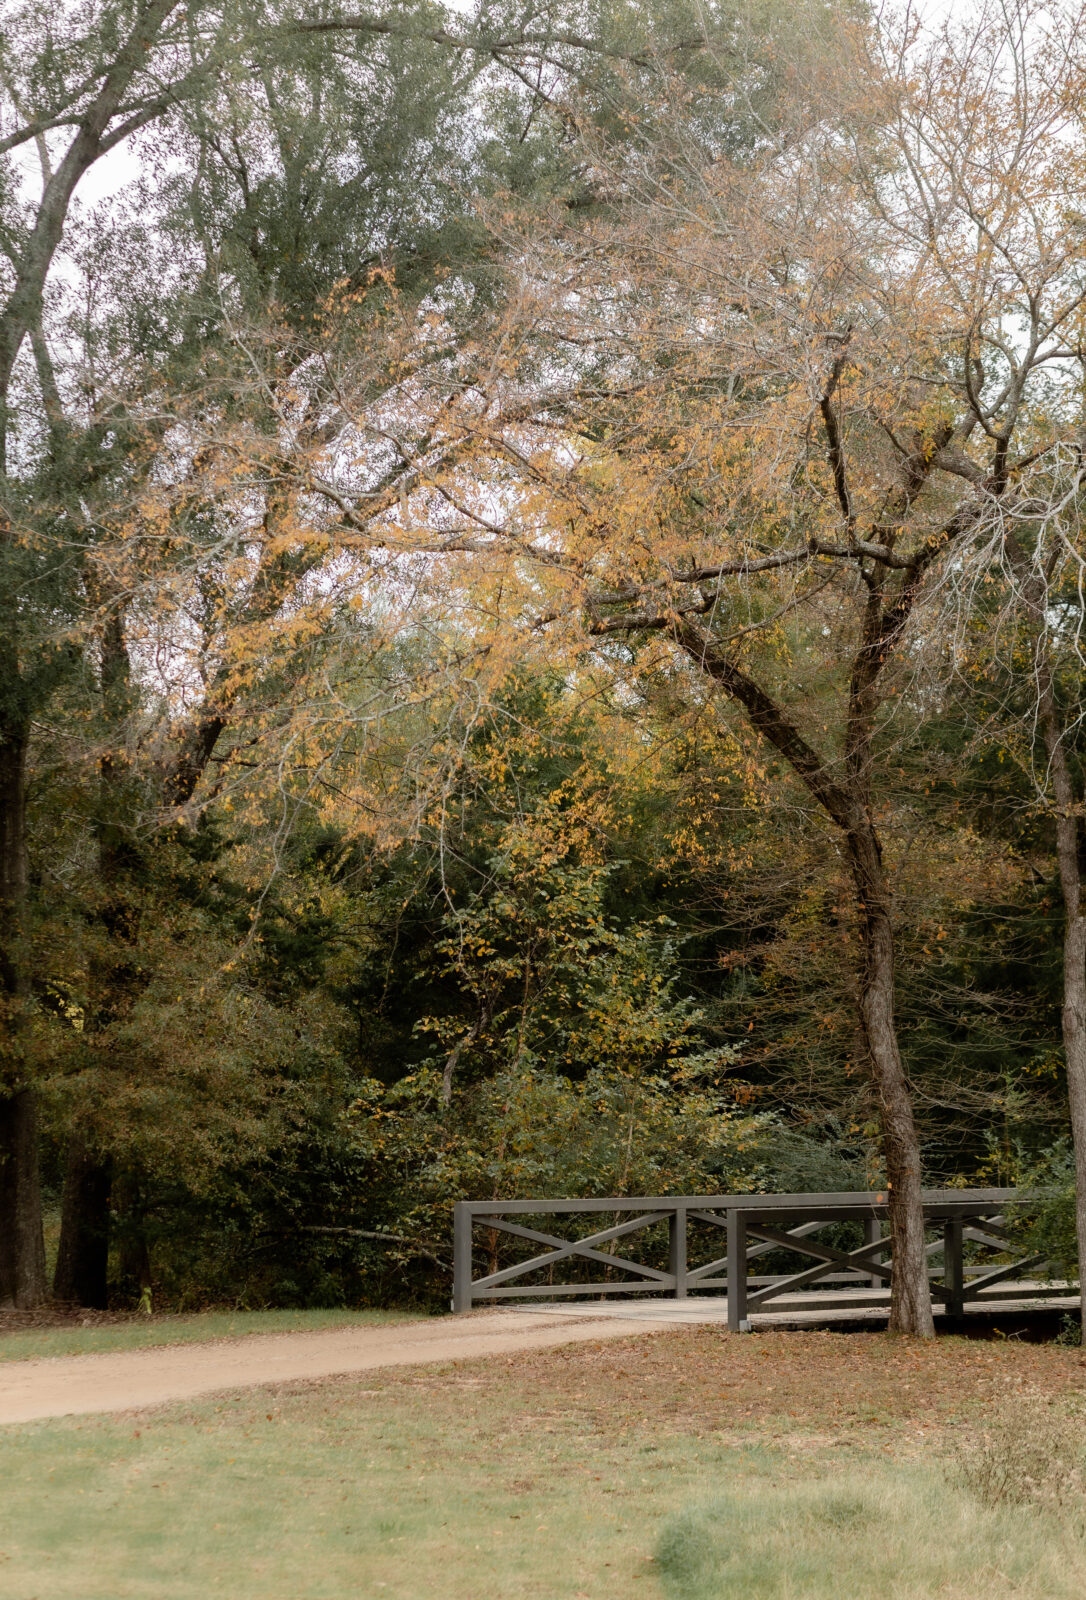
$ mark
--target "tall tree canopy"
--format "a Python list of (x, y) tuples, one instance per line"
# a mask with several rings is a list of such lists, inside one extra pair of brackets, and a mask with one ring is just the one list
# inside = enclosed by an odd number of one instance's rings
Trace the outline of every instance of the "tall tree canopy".
[[(654, 28), (635, 14), (585, 22), (573, 9), (484, 5), (470, 16), (433, 6), (392, 4), (369, 13), (303, 4), (105, 0), (56, 8), (29, 3), (8, 13), (0, 40), (3, 274), (0, 278), (0, 466), (4, 474), (1, 587), (6, 611), (0, 737), (0, 930), (9, 1043), (0, 1111), (0, 1200), (11, 1221), (0, 1254), (2, 1291), (29, 1305), (44, 1294), (34, 1095), (19, 1037), (32, 979), (25, 948), (27, 759), (33, 731), (64, 691), (98, 694), (99, 786), (105, 811), (117, 806), (119, 755), (150, 687), (162, 690), (168, 743), (156, 750), (158, 806), (187, 802), (236, 704), (241, 682), (215, 659), (215, 629), (228, 619), (237, 635), (270, 622), (319, 561), (286, 533), (290, 512), (271, 459), (233, 500), (222, 482), (191, 513), (179, 544), (148, 528), (140, 499), (148, 483), (185, 477), (184, 403), (242, 415), (249, 387), (291, 411), (296, 370), (307, 361), (328, 297), (395, 280), (414, 301), (457, 266), (477, 281), (478, 233), (465, 214), (465, 196), (497, 180), (531, 184), (562, 131), (539, 115), (556, 83), (581, 75), (584, 60), (640, 68), (652, 58)], [(134, 660), (168, 593), (184, 615), (164, 649), (174, 659), (156, 686)], [(121, 162), (140, 167), (121, 199), (81, 209), (80, 184)], [(106, 551), (118, 527), (145, 529), (136, 568)], [(238, 328), (275, 316), (278, 329), (254, 363)], [(303, 411), (290, 419), (304, 445), (330, 437), (329, 421)], [(252, 495), (264, 495), (265, 552), (249, 562)], [(118, 882), (119, 852), (99, 829), (101, 874)], [(238, 393), (227, 393), (215, 351), (233, 361)], [(370, 376), (379, 389), (390, 377), (379, 365)]]
[[(1013, 20), (985, 11), (930, 38), (911, 26), (832, 19), (834, 51), (793, 50), (772, 120), (752, 118), (748, 140), (735, 140), (734, 120), (706, 114), (686, 81), (621, 144), (587, 118), (580, 141), (598, 199), (598, 215), (570, 220), (560, 208), (519, 226), (512, 211), (491, 211), (509, 268), (510, 293), (481, 345), (457, 339), (457, 380), (401, 392), (414, 429), (409, 490), (387, 517), (363, 530), (357, 452), (298, 461), (296, 478), (328, 506), (329, 528), (355, 531), (363, 584), (391, 570), (432, 625), (457, 619), (483, 681), (534, 643), (624, 664), (597, 641), (658, 637), (697, 695), (719, 690), (742, 711), (841, 835), (859, 908), (863, 958), (858, 994), (864, 1049), (878, 1084), (897, 1262), (895, 1325), (930, 1334), (918, 1138), (897, 1036), (893, 905), (879, 822), (876, 763), (882, 725), (908, 685), (930, 595), (969, 543), (1038, 514), (1037, 454), (1078, 436), (1074, 363), (1084, 292), (1078, 265), (1083, 152), (1073, 95), (1082, 73), (1074, 8), (1043, 14), (1023, 5)], [(378, 426), (374, 410), (358, 410), (341, 441)], [(366, 393), (341, 366), (337, 392)]]
[[(0, 941), (7, 1031), (0, 1111), (0, 1296), (32, 1305), (46, 1293), (37, 1161), (40, 1088), (64, 1153), (58, 1294), (103, 1301), (115, 1229), (129, 1283), (145, 1279), (164, 1154), (149, 1135), (157, 1104), (193, 1124), (189, 1184), (288, 1145), (310, 1123), (339, 1160), (383, 1168), (382, 1118), (449, 1183), (457, 1138), (525, 1149), (507, 1106), (584, 1129), (584, 1104), (612, 1107), (596, 1158), (623, 1185), (656, 1158), (615, 1163), (618, 1126), (688, 1153), (703, 1136), (740, 1183), (734, 1106), (769, 1089), (735, 1052), (740, 978), (755, 946), (762, 993), (786, 985), (761, 1062), (811, 1027), (801, 968), (811, 917), (842, 931), (815, 951), (835, 996), (803, 1057), (866, 1170), (878, 1158), (892, 1197), (894, 1326), (931, 1333), (920, 1190), (924, 1140), (956, 1138), (970, 1095), (995, 1104), (990, 1075), (920, 1066), (988, 1006), (988, 1036), (1046, 1012), (989, 964), (980, 996), (978, 924), (1030, 895), (1027, 857), (962, 797), (985, 759), (948, 730), (950, 697), (1033, 696), (1038, 734), (1019, 753), (1052, 777), (1065, 920), (1064, 1041), (1078, 1147), (1085, 1152), (1075, 782), (1083, 145), (1079, 6), (978, 8), (936, 30), (848, 5), (479, 7), (468, 16), (428, 5), (102, 3), (44, 12), (27, 5), (5, 24), (0, 389), (4, 445), (0, 723)], [(342, 1043), (375, 949), (405, 963), (420, 1014)], [(167, 996), (206, 987), (207, 1080), (146, 1047), (147, 1018), (166, 1015), (187, 1064), (198, 1052)], [(358, 1225), (436, 1263), (435, 1212), (405, 1232), (388, 1209)], [(953, 904), (958, 942), (922, 1005), (899, 957), (932, 962)], [(626, 888), (628, 846), (655, 883), (677, 943)], [(117, 192), (81, 206), (79, 185), (125, 160)], [(941, 819), (940, 851), (919, 845), (917, 817)], [(638, 1072), (606, 1076), (623, 1051)]]

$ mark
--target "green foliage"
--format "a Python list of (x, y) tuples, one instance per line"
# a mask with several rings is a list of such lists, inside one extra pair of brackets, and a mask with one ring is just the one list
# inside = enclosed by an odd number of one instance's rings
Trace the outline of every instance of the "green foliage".
[[(133, 1214), (151, 1253), (156, 1305), (236, 1300), (255, 1305), (447, 1300), (453, 1200), (579, 1194), (867, 1188), (881, 1180), (863, 1075), (834, 1077), (838, 1036), (823, 1025), (848, 974), (848, 933), (832, 896), (796, 894), (806, 861), (751, 796), (727, 749), (707, 742), (693, 764), (664, 719), (668, 761), (650, 752), (634, 774), (613, 760), (609, 713), (572, 714), (566, 689), (523, 676), (482, 734), (441, 829), (390, 849), (328, 822), (298, 825), (281, 847), (257, 812), (240, 823), (220, 807), (193, 830), (129, 833), (112, 888), (105, 892), (86, 853), (99, 813), (58, 771), (39, 792), (36, 826), (53, 859), (85, 860), (91, 870), (39, 883), (35, 1036), (53, 1149), (72, 1125), (87, 1130), (136, 1186)], [(972, 1163), (990, 1159), (1034, 1117), (1042, 1144), (1048, 1079), (1019, 1078), (986, 1101), (947, 1020), (952, 1003), (931, 1007), (932, 980), (969, 951), (936, 877), (926, 918), (933, 955), (923, 958), (929, 1050), (941, 1042), (943, 1090), (955, 1072), (985, 1115), (971, 1114)], [(907, 1017), (914, 1004), (911, 972), (903, 980)], [(949, 957), (935, 933), (954, 928)], [(819, 1097), (804, 1100), (804, 1073)]]
[(361, 1167), (369, 1215), (402, 1237), (401, 1260), (423, 1249), (433, 1258), (446, 1251), (454, 1198), (689, 1192), (751, 1185), (767, 1118), (738, 1112), (727, 1076), (737, 1052), (705, 1040), (703, 1011), (679, 992), (679, 973), (669, 918), (619, 927), (606, 908), (607, 891), (619, 865), (582, 860), (570, 837), (583, 839), (584, 817), (562, 789), (536, 812), (501, 829), (499, 853), (489, 859), (479, 892), (467, 905), (449, 909), (433, 949), (437, 974), (453, 980), (474, 1010), (470, 1025), (454, 1011), (421, 1018), (417, 1031), (440, 1041), (442, 1051), (390, 1086), (375, 1076), (362, 1086), (347, 1116)]
[(1022, 1186), (1043, 1196), (1037, 1208), (1031, 1205), (1021, 1228), (1025, 1249), (1044, 1255), (1049, 1276), (1074, 1281), (1078, 1273), (1078, 1247), (1076, 1229), (1076, 1182), (1074, 1153), (1068, 1140), (1062, 1142), (1039, 1157), (1025, 1165), (1017, 1177)]
[(356, 1148), (365, 1162), (372, 1204), (399, 1218), (412, 1235), (443, 1242), (449, 1237), (452, 1199), (615, 1194), (663, 1194), (750, 1187), (767, 1118), (737, 1114), (722, 1094), (704, 1081), (697, 1067), (677, 1067), (673, 1073), (640, 1075), (610, 1066), (593, 1068), (576, 1082), (547, 1067), (521, 1065), (487, 1078), (459, 1094), (450, 1108), (443, 1106), (440, 1077), (433, 1069), (413, 1074), (389, 1089), (373, 1081), (357, 1096), (348, 1114)]
[[(667, 1061), (682, 1070), (722, 1070), (734, 1062), (735, 1052), (729, 1049), (691, 1055), (706, 1019), (693, 1000), (677, 997), (678, 968), (672, 920), (665, 915), (619, 928), (607, 908), (609, 887), (625, 863), (579, 859), (573, 840), (584, 831), (584, 817), (561, 809), (565, 796), (560, 789), (535, 813), (502, 830), (497, 854), (488, 860), (483, 891), (464, 907), (451, 907), (434, 953), (479, 1010), (465, 1057), (518, 1066), (546, 1063), (573, 1075), (597, 1066), (634, 1075)], [(459, 1046), (448, 1019), (424, 1017), (418, 1031), (437, 1034), (447, 1051)]]

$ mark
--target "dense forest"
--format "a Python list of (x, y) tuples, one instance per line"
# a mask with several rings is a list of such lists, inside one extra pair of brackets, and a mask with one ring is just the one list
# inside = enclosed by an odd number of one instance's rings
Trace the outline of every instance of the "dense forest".
[(956, 6), (942, 23), (831, 0), (482, 0), (473, 9), (391, 0), (11, 0), (0, 29), (0, 1306), (445, 1302), (455, 1198), (891, 1187), (897, 1326), (929, 1332), (919, 1186), (1033, 1183), (1053, 1192), (1046, 1247), (1067, 1268), (1086, 1229), (1086, 918), (1082, 917), (1086, 28), (1077, 3)]

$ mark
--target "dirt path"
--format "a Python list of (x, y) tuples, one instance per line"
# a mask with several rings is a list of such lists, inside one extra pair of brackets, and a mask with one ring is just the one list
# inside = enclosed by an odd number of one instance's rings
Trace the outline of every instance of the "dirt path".
[[(344, 1375), (377, 1368), (438, 1362), (535, 1350), (576, 1342), (609, 1340), (702, 1323), (726, 1324), (726, 1300), (706, 1298), (681, 1302), (650, 1301), (607, 1307), (606, 1315), (569, 1305), (483, 1312), (382, 1326), (353, 1326), (310, 1332), (247, 1335), (243, 1337), (136, 1350), (0, 1363), (0, 1425), (71, 1415), (130, 1410), (245, 1388)], [(822, 1326), (831, 1320), (827, 1313), (790, 1310), (758, 1317), (760, 1327)], [(853, 1327), (870, 1317), (873, 1326), (885, 1322), (885, 1311), (859, 1312), (841, 1312)], [(1027, 1311), (1043, 1304), (1024, 1300), (1001, 1309)]]
[(238, 1339), (69, 1357), (54, 1357), (0, 1364), (0, 1425), (70, 1415), (137, 1409), (241, 1388), (354, 1373), (376, 1368), (443, 1361), (537, 1349), (573, 1342), (631, 1337), (669, 1324), (659, 1317), (650, 1322), (613, 1318), (576, 1318), (504, 1311), (394, 1325), (243, 1337)]

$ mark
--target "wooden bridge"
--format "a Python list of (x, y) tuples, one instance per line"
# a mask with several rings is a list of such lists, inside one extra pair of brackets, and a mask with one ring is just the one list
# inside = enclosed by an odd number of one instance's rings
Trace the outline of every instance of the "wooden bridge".
[[(734, 1195), (457, 1202), (455, 1207), (453, 1311), (467, 1311), (477, 1304), (511, 1300), (549, 1302), (570, 1298), (653, 1297), (680, 1300), (702, 1294), (726, 1295), (728, 1328), (748, 1332), (751, 1314), (764, 1310), (842, 1311), (889, 1307), (890, 1265), (886, 1193)], [(1029, 1213), (1031, 1195), (1012, 1189), (925, 1191), (931, 1297), (952, 1317), (1008, 1302), (1067, 1297), (1070, 1284), (1036, 1281), (1046, 1272), (1043, 1256), (1023, 1253), (1008, 1223)], [(486, 1262), (486, 1270), (475, 1276), (476, 1260)]]

